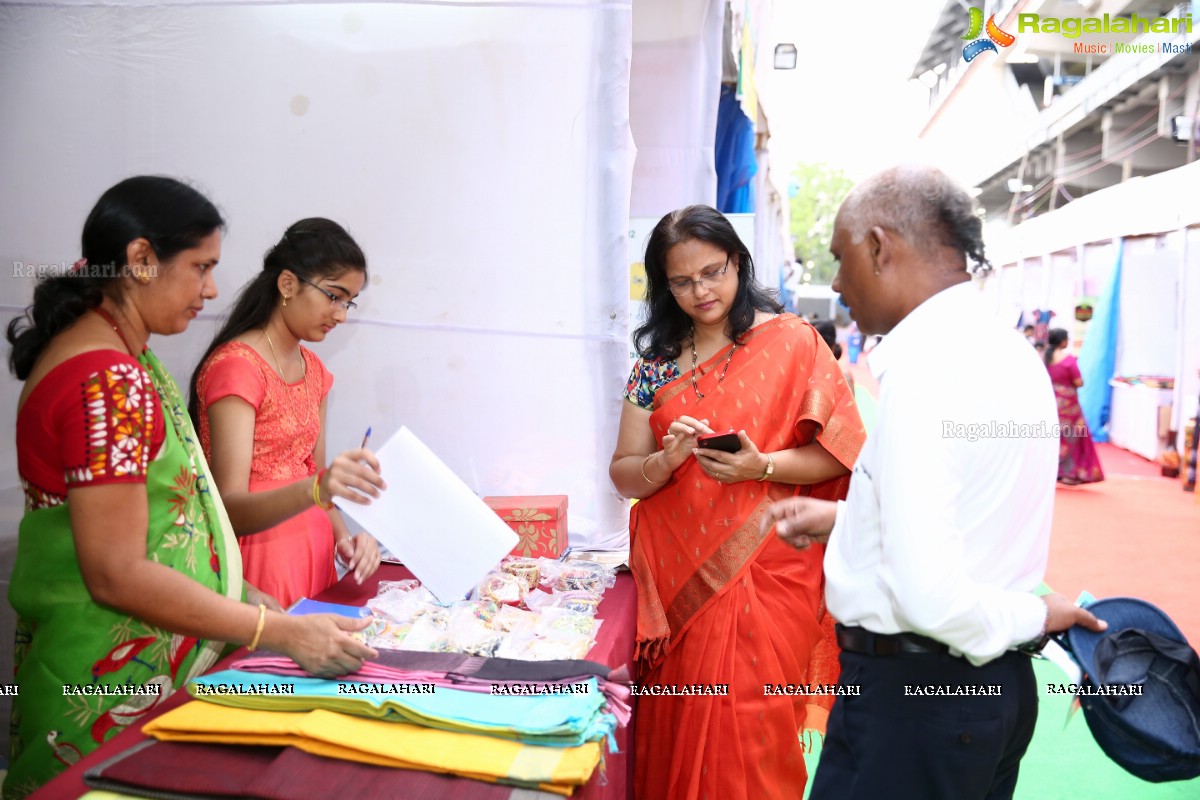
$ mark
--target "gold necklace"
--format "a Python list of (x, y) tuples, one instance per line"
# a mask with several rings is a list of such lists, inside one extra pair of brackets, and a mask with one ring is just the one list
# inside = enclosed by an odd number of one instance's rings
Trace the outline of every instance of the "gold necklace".
[[(312, 407), (306, 369), (304, 371), (300, 383), (296, 385), (289, 384), (283, 371), (271, 338), (264, 325), (263, 333), (267, 341), (281, 379), (282, 387), (282, 393), (287, 396), (289, 404), (292, 410), (292, 418), (297, 421), (302, 428), (308, 425), (312, 416)], [(303, 396), (299, 398), (299, 404), (303, 410), (303, 419), (297, 406), (297, 392), (291, 391), (294, 389), (303, 390)]]
[(263, 332), (268, 342), (270, 350), (276, 365), (278, 373), (283, 381), (287, 383), (286, 377), (282, 368), (269, 333), (264, 326)]
[[(706, 396), (699, 391), (696, 373), (697, 373), (697, 352), (695, 346), (695, 329), (693, 328), (691, 343), (692, 359), (692, 372), (691, 376), (693, 387), (698, 399), (702, 399)], [(726, 361), (724, 367), (717, 380), (718, 387), (723, 381), (729, 368), (732, 357), (737, 347), (737, 343), (734, 342)]]

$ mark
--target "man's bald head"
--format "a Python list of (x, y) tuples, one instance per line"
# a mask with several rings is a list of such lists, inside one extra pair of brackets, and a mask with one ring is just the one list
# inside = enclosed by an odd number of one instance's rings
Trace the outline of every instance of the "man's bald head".
[(975, 264), (989, 268), (984, 255), (981, 220), (975, 212), (974, 202), (964, 189), (936, 168), (924, 166), (898, 166), (874, 175), (856, 186), (841, 206), (838, 217), (854, 243), (862, 242), (872, 227), (881, 227), (902, 238), (913, 250), (949, 269), (965, 269), (969, 257)]

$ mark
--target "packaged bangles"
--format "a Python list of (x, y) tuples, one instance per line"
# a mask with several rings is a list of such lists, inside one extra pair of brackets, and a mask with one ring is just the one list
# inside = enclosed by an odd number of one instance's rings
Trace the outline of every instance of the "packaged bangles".
[(560, 571), (554, 586), (556, 590), (561, 592), (582, 590), (597, 593), (604, 592), (604, 577), (597, 571), (588, 567), (578, 566), (566, 566)]
[(499, 604), (519, 604), (524, 594), (523, 587), (520, 581), (513, 575), (506, 573), (489, 573), (479, 585), (476, 593), (477, 597), (489, 599)]
[(555, 593), (555, 606), (576, 613), (594, 615), (601, 600), (601, 595), (592, 591), (578, 590)]
[(513, 575), (522, 583), (526, 592), (537, 586), (540, 581), (540, 568), (536, 559), (509, 556), (505, 558), (501, 564), (501, 571)]

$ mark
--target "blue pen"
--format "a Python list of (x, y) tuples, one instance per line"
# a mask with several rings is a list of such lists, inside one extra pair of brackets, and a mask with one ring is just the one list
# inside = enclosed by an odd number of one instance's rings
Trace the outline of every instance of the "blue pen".
[(372, 432), (372, 428), (368, 427), (366, 431), (362, 440), (362, 444), (360, 445), (360, 449), (366, 449), (367, 445)]

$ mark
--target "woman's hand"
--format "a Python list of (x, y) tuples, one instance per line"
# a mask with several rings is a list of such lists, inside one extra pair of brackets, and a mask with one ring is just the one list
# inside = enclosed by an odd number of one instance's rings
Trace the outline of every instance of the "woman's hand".
[(697, 436), (712, 434), (712, 430), (708, 425), (708, 420), (698, 420), (686, 415), (675, 419), (668, 427), (667, 432), (662, 441), (662, 457), (669, 468), (673, 472), (691, 456), (697, 447)]
[(378, 658), (378, 652), (355, 639), (350, 634), (365, 629), (371, 623), (368, 618), (356, 619), (330, 614), (314, 614), (297, 616), (274, 616), (269, 620), (263, 636), (269, 649), (289, 655), (302, 669), (315, 676), (330, 678), (354, 672), (361, 668), (364, 659)]
[(722, 483), (734, 483), (747, 480), (760, 480), (766, 471), (768, 460), (743, 430), (737, 433), (742, 447), (737, 453), (729, 453), (719, 450), (697, 447), (693, 451), (702, 470), (710, 477)]
[(338, 541), (335, 550), (338, 560), (354, 573), (355, 579), (358, 584), (362, 584), (364, 580), (374, 574), (380, 565), (381, 557), (377, 541), (369, 533), (363, 532), (351, 537), (345, 537)]
[(284, 613), (284, 610), (279, 602), (275, 597), (260, 590), (248, 582), (245, 583), (247, 598), (246, 602), (250, 605), (257, 606), (260, 604), (264, 605), (268, 610)]
[(380, 474), (379, 462), (371, 451), (364, 448), (343, 452), (336, 457), (325, 472), (321, 479), (320, 491), (323, 498), (339, 497), (361, 505), (369, 505), (372, 499), (379, 497), (381, 491), (386, 490), (387, 486)]

